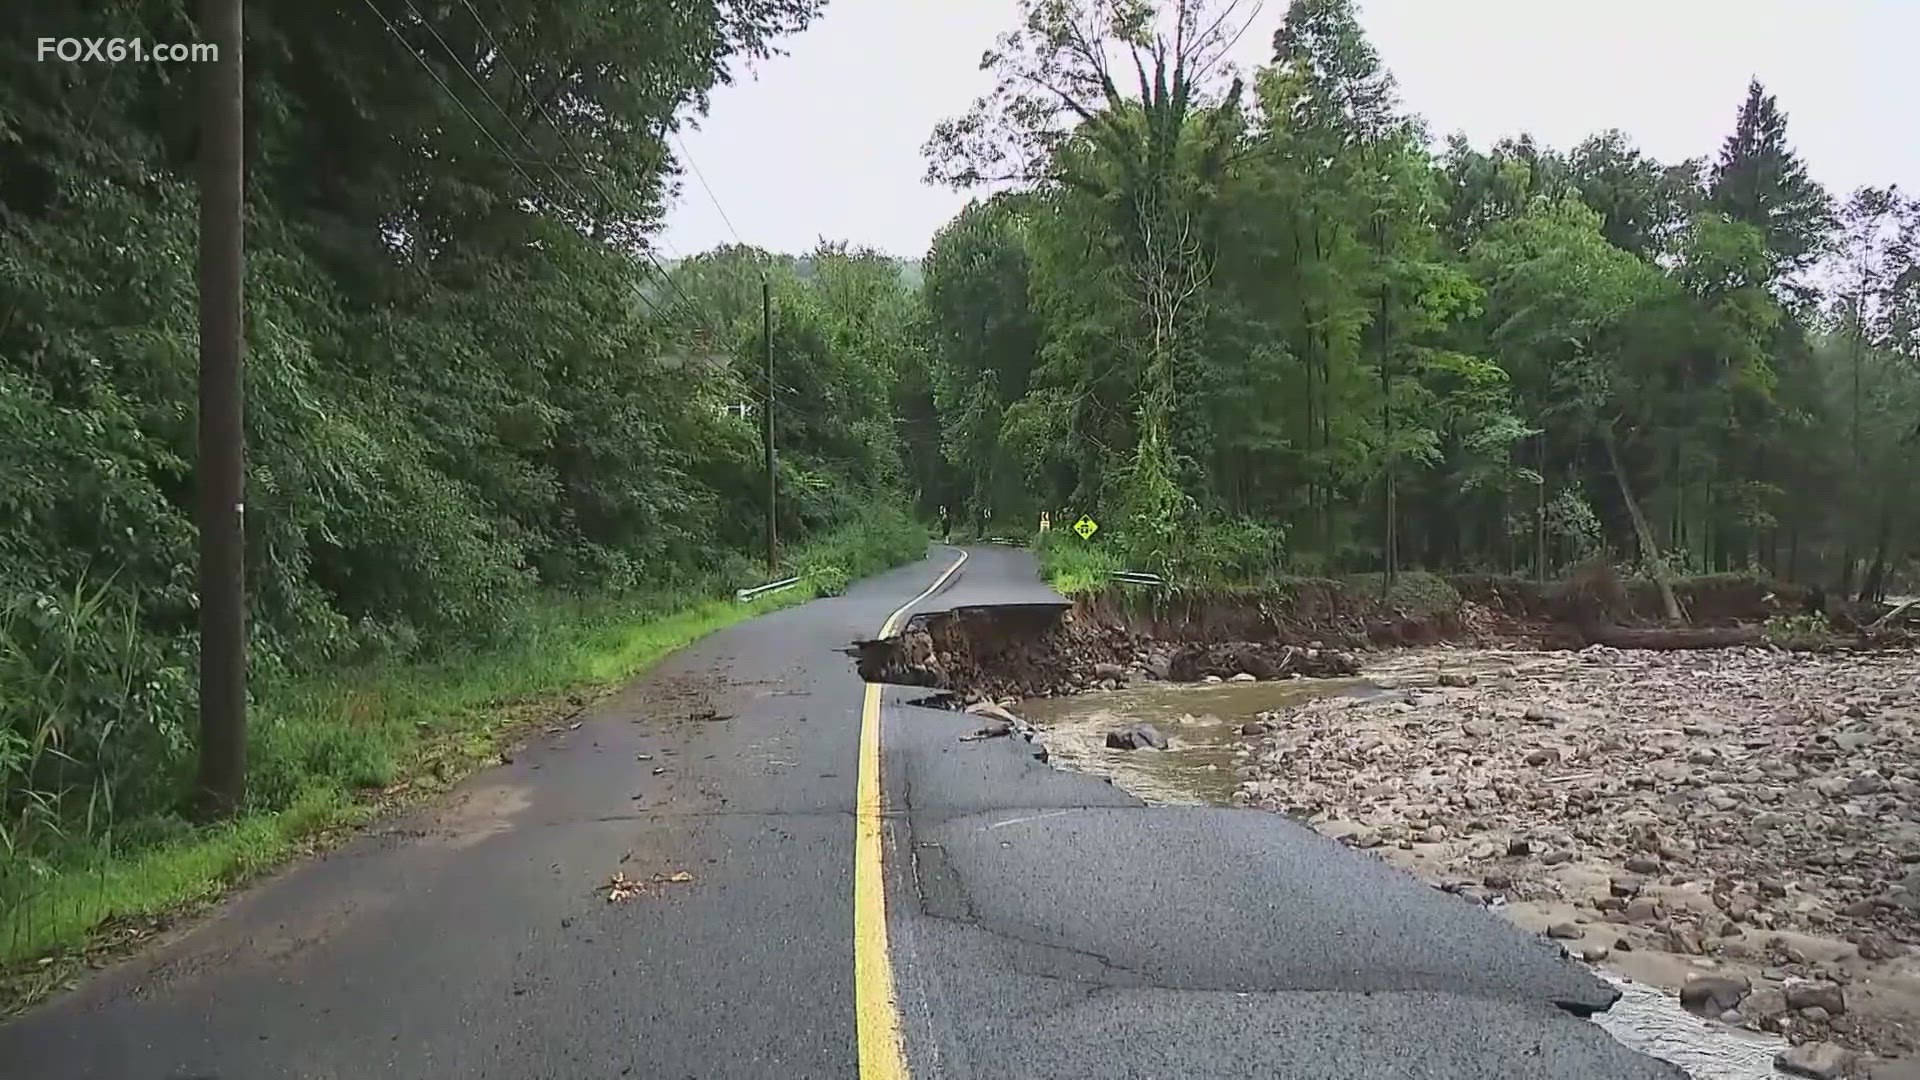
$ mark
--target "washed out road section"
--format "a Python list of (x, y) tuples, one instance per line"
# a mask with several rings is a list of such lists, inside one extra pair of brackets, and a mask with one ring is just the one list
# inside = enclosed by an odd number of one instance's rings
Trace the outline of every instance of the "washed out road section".
[[(1630, 1051), (1580, 1016), (1610, 1004), (1616, 992), (1548, 943), (1313, 831), (1270, 814), (1224, 808), (1148, 806), (1098, 777), (1060, 771), (1034, 758), (1034, 746), (1017, 737), (963, 741), (980, 723), (973, 715), (911, 705), (925, 690), (890, 691), (883, 715), (888, 803), (898, 811), (891, 834), (892, 946), (913, 1075), (948, 1078), (1371, 1077), (1677, 1078), (1675, 1068)], [(1032, 558), (1022, 552), (980, 548), (1000, 556), (992, 562), (973, 560), (942, 606), (974, 606), (969, 597), (1002, 593), (1037, 604)]]

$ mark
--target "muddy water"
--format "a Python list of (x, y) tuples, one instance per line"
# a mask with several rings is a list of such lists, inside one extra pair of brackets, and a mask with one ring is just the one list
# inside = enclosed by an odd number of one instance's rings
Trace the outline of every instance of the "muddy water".
[[(1239, 726), (1261, 711), (1281, 709), (1315, 698), (1339, 694), (1383, 692), (1375, 682), (1360, 678), (1342, 679), (1297, 679), (1259, 683), (1157, 684), (1021, 702), (1013, 711), (1035, 724), (1052, 760), (1062, 767), (1109, 778), (1126, 791), (1150, 803), (1165, 805), (1225, 805), (1238, 783), (1234, 770)], [(1114, 750), (1104, 746), (1106, 732), (1141, 722), (1150, 723), (1169, 739), (1166, 752)]]
[[(1156, 684), (1021, 702), (1013, 710), (1032, 722), (1056, 766), (1105, 777), (1135, 796), (1156, 805), (1228, 805), (1237, 784), (1234, 753), (1242, 741), (1238, 728), (1264, 711), (1283, 709), (1316, 698), (1343, 695), (1375, 695), (1435, 684), (1443, 672), (1497, 678), (1523, 674), (1542, 661), (1538, 654), (1480, 650), (1425, 650), (1375, 658), (1360, 678), (1298, 679), (1260, 683)], [(1672, 994), (1603, 969), (1598, 973), (1623, 991), (1619, 1003), (1593, 1020), (1626, 1046), (1677, 1065), (1697, 1080), (1765, 1080), (1780, 1076), (1772, 1064), (1785, 1040), (1707, 1022), (1682, 1010)], [(1106, 732), (1138, 723), (1152, 723), (1170, 742), (1165, 752), (1116, 750), (1104, 746)]]

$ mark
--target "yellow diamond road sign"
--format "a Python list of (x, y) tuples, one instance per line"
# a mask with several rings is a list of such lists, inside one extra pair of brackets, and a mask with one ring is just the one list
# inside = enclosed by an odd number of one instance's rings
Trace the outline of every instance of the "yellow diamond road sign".
[(1073, 525), (1073, 530), (1084, 540), (1090, 538), (1098, 528), (1097, 524), (1090, 516), (1083, 516)]

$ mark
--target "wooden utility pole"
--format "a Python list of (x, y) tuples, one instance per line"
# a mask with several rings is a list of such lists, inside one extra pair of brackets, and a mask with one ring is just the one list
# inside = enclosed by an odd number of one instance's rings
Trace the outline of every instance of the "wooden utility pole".
[(767, 553), (767, 567), (770, 581), (778, 577), (778, 551), (776, 513), (776, 480), (774, 446), (773, 442), (775, 391), (773, 375), (773, 351), (770, 309), (770, 285), (764, 277), (762, 283), (765, 398), (763, 413), (763, 438), (767, 484), (766, 521)]
[(246, 619), (244, 577), (243, 266), (243, 96), (241, 0), (201, 0), (201, 32), (219, 51), (203, 68), (200, 135), (198, 459), (197, 463), (199, 550), (199, 793), (205, 811), (222, 816), (236, 812), (244, 802), (246, 774)]

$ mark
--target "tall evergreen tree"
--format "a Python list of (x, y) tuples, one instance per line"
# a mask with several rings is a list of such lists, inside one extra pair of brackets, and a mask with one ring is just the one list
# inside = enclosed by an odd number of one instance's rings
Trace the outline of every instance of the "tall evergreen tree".
[(1804, 165), (1786, 141), (1787, 116), (1758, 80), (1752, 81), (1733, 132), (1724, 143), (1712, 175), (1711, 196), (1712, 206), (1736, 220), (1758, 227), (1773, 257), (1776, 282), (1808, 267), (1817, 256), (1834, 223), (1831, 201), (1825, 190), (1808, 175)]

